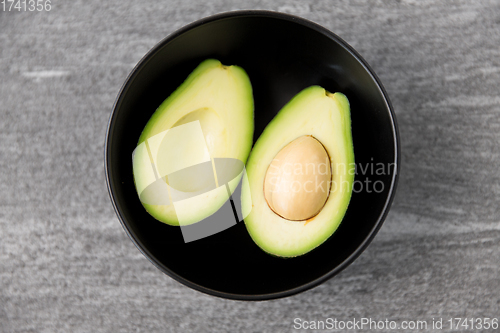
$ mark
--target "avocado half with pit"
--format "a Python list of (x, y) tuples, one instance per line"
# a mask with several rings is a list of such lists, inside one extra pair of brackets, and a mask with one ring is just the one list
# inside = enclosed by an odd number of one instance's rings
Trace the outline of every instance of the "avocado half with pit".
[(298, 93), (290, 102), (285, 105), (265, 129), (255, 144), (246, 166), (248, 182), (243, 183), (242, 196), (242, 206), (252, 206), (249, 214), (245, 219), (245, 225), (254, 242), (265, 251), (273, 255), (283, 257), (293, 257), (307, 253), (324, 242), (336, 231), (344, 217), (351, 197), (354, 178), (354, 155), (351, 130), (350, 108), (347, 97), (340, 93), (331, 94), (320, 86), (311, 86)]
[(228, 199), (227, 187), (218, 185), (214, 159), (235, 159), (245, 163), (252, 145), (254, 125), (253, 118), (254, 107), (251, 83), (245, 71), (237, 66), (224, 66), (218, 60), (210, 59), (202, 62), (187, 78), (158, 108), (151, 117), (143, 130), (133, 154), (133, 171), (135, 186), (143, 206), (155, 219), (170, 225), (187, 225), (200, 221), (216, 212)]

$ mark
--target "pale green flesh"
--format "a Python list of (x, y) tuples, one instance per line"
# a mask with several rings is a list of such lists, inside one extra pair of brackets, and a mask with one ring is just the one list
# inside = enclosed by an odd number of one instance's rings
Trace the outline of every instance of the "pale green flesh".
[[(201, 63), (176, 90), (159, 106), (146, 125), (141, 135), (133, 157), (134, 171), (134, 180), (138, 194), (160, 178), (164, 180), (152, 193), (154, 203), (159, 195), (162, 204), (149, 204), (141, 201), (146, 210), (156, 219), (170, 225), (185, 225), (198, 222), (216, 212), (229, 197), (225, 187), (210, 191), (203, 191), (214, 182), (215, 172), (209, 172), (208, 177), (202, 174), (194, 178), (178, 179), (169, 183), (169, 177), (172, 173), (200, 163), (209, 162), (216, 158), (235, 158), (245, 163), (251, 148), (253, 137), (253, 102), (252, 89), (248, 76), (242, 68), (235, 66), (223, 66), (218, 60), (210, 59)], [(198, 195), (179, 202), (174, 206), (171, 199), (176, 197), (176, 191), (198, 193)]]
[[(346, 212), (351, 196), (354, 177), (354, 154), (352, 140), (349, 102), (342, 93), (329, 94), (322, 87), (312, 86), (297, 94), (278, 114), (268, 125), (254, 146), (246, 166), (248, 182), (243, 184), (242, 197), (242, 205), (247, 207), (251, 201), (253, 205), (250, 213), (245, 219), (245, 225), (254, 242), (265, 251), (273, 255), (283, 257), (292, 257), (304, 254), (319, 246), (333, 234), (340, 224)], [(332, 184), (337, 184), (336, 189), (332, 186), (328, 199), (319, 214), (307, 221), (289, 221), (273, 212), (265, 200), (263, 186), (266, 172), (271, 162), (278, 152), (290, 142), (304, 135), (311, 135), (322, 143), (330, 157), (332, 170)]]

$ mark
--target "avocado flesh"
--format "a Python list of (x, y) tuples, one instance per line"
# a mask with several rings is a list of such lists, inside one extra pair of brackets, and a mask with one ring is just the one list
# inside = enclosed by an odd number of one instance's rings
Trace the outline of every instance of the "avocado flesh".
[[(215, 158), (231, 158), (246, 163), (253, 139), (253, 100), (252, 89), (249, 78), (243, 69), (237, 66), (224, 66), (218, 60), (210, 59), (202, 62), (187, 78), (156, 110), (144, 128), (133, 155), (133, 170), (135, 186), (144, 207), (155, 219), (170, 225), (186, 225), (198, 222), (216, 212), (227, 200), (229, 194), (223, 185), (217, 183), (217, 174), (213, 164)], [(185, 177), (177, 176), (185, 169), (204, 165), (209, 165)]]
[[(346, 212), (351, 196), (354, 177), (354, 155), (351, 130), (351, 124), (349, 103), (346, 97), (340, 93), (331, 94), (320, 86), (312, 86), (303, 90), (287, 103), (265, 129), (255, 144), (246, 166), (248, 182), (243, 184), (242, 197), (242, 207), (254, 204), (245, 220), (245, 225), (254, 242), (262, 249), (270, 254), (281, 257), (294, 257), (307, 253), (327, 240), (339, 226)], [(331, 186), (325, 204), (317, 215), (307, 220), (299, 221), (288, 220), (275, 213), (266, 202), (264, 188), (266, 173), (275, 156), (291, 142), (302, 136), (312, 136), (322, 144), (329, 155), (331, 166)]]

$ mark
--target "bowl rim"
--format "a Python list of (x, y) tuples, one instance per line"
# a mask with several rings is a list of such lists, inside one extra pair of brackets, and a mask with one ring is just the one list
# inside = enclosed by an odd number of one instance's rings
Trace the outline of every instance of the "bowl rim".
[[(280, 12), (267, 10), (237, 10), (220, 13), (202, 18), (180, 28), (165, 37), (145, 54), (131, 71), (123, 83), (115, 100), (106, 130), (104, 153), (104, 167), (106, 183), (111, 202), (123, 228), (130, 239), (144, 256), (161, 271), (185, 286), (209, 295), (227, 299), (246, 301), (259, 301), (282, 298), (294, 295), (316, 287), (336, 275), (350, 265), (370, 244), (381, 227), (389, 211), (394, 199), (399, 178), (401, 149), (399, 131), (395, 113), (387, 93), (380, 80), (369, 65), (354, 48), (330, 30), (318, 24), (298, 16)], [(154, 258), (148, 249), (136, 239), (134, 232), (130, 229), (126, 220), (122, 214), (115, 199), (113, 186), (110, 179), (111, 172), (109, 163), (110, 151), (110, 135), (114, 128), (117, 109), (121, 106), (124, 97), (133, 82), (135, 77), (144, 65), (165, 45), (179, 36), (199, 26), (212, 22), (237, 17), (259, 17), (290, 21), (316, 31), (337, 43), (353, 56), (364, 68), (372, 78), (383, 97), (390, 116), (394, 140), (395, 163), (396, 167), (391, 181), (391, 185), (382, 211), (370, 232), (357, 249), (338, 265), (325, 274), (300, 286), (283, 291), (263, 294), (240, 294), (218, 291), (195, 283), (179, 275)]]

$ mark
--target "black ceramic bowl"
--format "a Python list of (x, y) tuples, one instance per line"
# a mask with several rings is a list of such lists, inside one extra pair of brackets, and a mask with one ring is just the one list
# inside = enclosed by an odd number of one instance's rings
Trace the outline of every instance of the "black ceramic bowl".
[[(105, 169), (109, 192), (116, 212), (126, 232), (142, 253), (163, 272), (191, 288), (220, 297), (247, 300), (262, 300), (288, 296), (311, 288), (329, 279), (350, 264), (367, 246), (381, 226), (394, 196), (399, 168), (399, 142), (395, 116), (387, 95), (377, 77), (360, 55), (336, 35), (316, 24), (294, 16), (264, 11), (237, 11), (218, 15), (200, 20), (183, 28), (166, 38), (145, 55), (128, 77), (117, 98), (108, 127), (105, 151)], [(255, 103), (255, 141), (272, 118), (298, 92), (311, 85), (320, 85), (332, 92), (342, 92), (348, 97), (351, 106), (353, 139), (357, 171), (355, 188), (347, 213), (340, 227), (329, 240), (306, 255), (289, 259), (278, 258), (267, 254), (254, 244), (242, 222), (213, 236), (189, 243), (184, 243), (180, 229), (158, 222), (147, 213), (140, 202), (134, 186), (132, 170), (132, 153), (145, 124), (161, 102), (173, 92), (199, 63), (208, 58), (215, 58), (227, 65), (238, 65), (245, 69), (252, 83)], [(390, 171), (381, 172), (381, 165), (396, 167)], [(376, 183), (376, 189), (360, 185)]]

